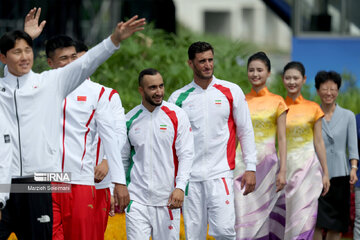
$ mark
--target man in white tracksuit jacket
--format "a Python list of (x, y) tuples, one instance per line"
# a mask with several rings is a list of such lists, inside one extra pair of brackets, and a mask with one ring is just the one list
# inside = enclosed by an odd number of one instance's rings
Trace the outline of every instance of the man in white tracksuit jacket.
[(242, 187), (245, 187), (244, 195), (254, 190), (255, 185), (256, 153), (253, 129), (248, 107), (243, 92), (236, 84), (218, 79), (213, 76), (213, 49), (210, 44), (203, 42), (196, 42), (191, 45), (188, 52), (189, 56), (188, 64), (192, 68), (194, 75), (194, 81), (173, 93), (168, 100), (185, 110), (190, 120), (194, 135), (195, 149), (195, 157), (190, 179), (186, 192), (183, 210), (186, 234), (186, 238), (195, 240), (206, 239), (207, 229), (207, 223), (209, 223), (209, 234), (218, 239), (236, 239), (233, 187), (233, 170), (235, 166), (236, 137), (240, 142), (246, 167), (246, 171), (242, 180)]
[[(114, 217), (114, 210), (111, 210), (111, 195), (110, 186), (113, 190), (113, 185), (111, 181), (108, 164), (108, 160), (106, 158), (104, 150), (104, 140), (103, 142), (97, 133), (93, 142), (94, 146), (91, 147), (95, 150), (96, 148), (96, 157), (94, 165), (94, 174), (96, 193), (95, 205), (94, 207), (95, 213), (94, 224), (91, 226), (96, 229), (96, 239), (99, 240), (104, 239), (104, 235), (106, 230), (109, 215)], [(105, 90), (103, 96), (110, 108), (111, 114), (114, 121), (114, 132), (117, 138), (112, 144), (115, 144), (118, 150), (121, 150), (127, 137), (125, 122), (124, 108), (123, 108), (119, 94), (116, 90), (103, 86)], [(88, 51), (87, 47), (83, 42), (77, 41), (76, 46), (77, 57), (80, 57)], [(69, 54), (73, 54), (72, 50)]]
[[(63, 99), (95, 71), (98, 66), (114, 53), (121, 41), (127, 38), (137, 31), (145, 24), (145, 20), (133, 18), (125, 23), (118, 24), (113, 34), (108, 38), (93, 48), (81, 58), (62, 68), (45, 72), (38, 74), (31, 71), (33, 61), (32, 40), (30, 36), (22, 31), (14, 31), (4, 34), (0, 40), (0, 60), (9, 67), (7, 76), (0, 79), (0, 104), (4, 106), (0, 113), (9, 124), (9, 130), (13, 151), (13, 156), (11, 172), (14, 181), (18, 177), (31, 177), (36, 172), (61, 172), (61, 164), (59, 151), (60, 129), (59, 121), (61, 112), (61, 106)], [(10, 198), (3, 212), (3, 218), (0, 222), (0, 239), (6, 239), (10, 231), (15, 231), (19, 238), (36, 239), (51, 239), (52, 233), (52, 205), (51, 194), (43, 204), (38, 202), (44, 198), (35, 197), (30, 199), (30, 193), (26, 195), (29, 199), (29, 204), (25, 197), (15, 197), (19, 194), (10, 194)], [(118, 190), (115, 199), (123, 208), (127, 205), (126, 200)], [(118, 163), (109, 161), (110, 167), (117, 170)], [(27, 206), (35, 203), (44, 206), (43, 209)], [(117, 182), (115, 173), (113, 180)], [(4, 217), (6, 211), (7, 218)]]
[(173, 104), (163, 101), (164, 89), (163, 79), (158, 71), (154, 69), (144, 69), (139, 76), (139, 91), (142, 96), (142, 103), (126, 114), (128, 136), (128, 140), (122, 151), (124, 166), (127, 171), (127, 182), (131, 200), (126, 212), (127, 240), (149, 239), (150, 235), (154, 239), (166, 240), (179, 238), (180, 224), (180, 208), (183, 202), (185, 189), (193, 162), (193, 136), (188, 118), (182, 109)]
[[(99, 240), (104, 239), (104, 235), (107, 225), (109, 213), (113, 217), (115, 209), (111, 209), (111, 192), (110, 188), (113, 189), (110, 176), (110, 169), (108, 169), (108, 164), (107, 156), (105, 156), (104, 142), (99, 138), (96, 144), (97, 154), (96, 153), (95, 174), (95, 178), (97, 181), (102, 180), (99, 182), (95, 182), (96, 194), (96, 207), (95, 205), (96, 217), (97, 239)], [(122, 149), (122, 148), (127, 138), (126, 126), (124, 130), (125, 122), (124, 109), (123, 109), (119, 94), (116, 90), (106, 87), (104, 95), (106, 96), (112, 112), (115, 118), (115, 132), (118, 138), (118, 149)], [(103, 168), (107, 168), (108, 170), (106, 174)], [(106, 167), (100, 166), (104, 164)], [(106, 175), (103, 177), (104, 173)]]
[(1, 220), (1, 212), (4, 208), (9, 197), (10, 186), (11, 180), (11, 173), (9, 170), (11, 166), (12, 162), (11, 163), (12, 155), (12, 148), (10, 135), (7, 127), (7, 123), (4, 118), (0, 114), (0, 169), (0, 185), (1, 183), (0, 192), (0, 222)]
[[(119, 123), (121, 129), (122, 137), (118, 137), (115, 127), (115, 117), (110, 107), (108, 98), (105, 93), (105, 87), (88, 79), (84, 82), (65, 98), (63, 104), (61, 121), (62, 135), (61, 141), (62, 171), (71, 173), (71, 193), (56, 194), (53, 206), (54, 212), (53, 236), (62, 236), (66, 239), (87, 240), (94, 239), (98, 239), (96, 234), (95, 219), (98, 217), (95, 209), (97, 198), (94, 183), (94, 167), (96, 160), (96, 148), (92, 147), (96, 144), (99, 135), (104, 143), (105, 150), (108, 154), (110, 161), (115, 162), (119, 161), (119, 169), (114, 170), (117, 177), (117, 182), (123, 185), (126, 191), (125, 175), (121, 159), (120, 150), (125, 142), (126, 138), (126, 132), (124, 110), (119, 113), (119, 117), (123, 120)], [(46, 53), (48, 58), (48, 62), (51, 68), (55, 69), (63, 67), (75, 60), (77, 55), (76, 44), (69, 36), (60, 35), (49, 39), (46, 44)]]

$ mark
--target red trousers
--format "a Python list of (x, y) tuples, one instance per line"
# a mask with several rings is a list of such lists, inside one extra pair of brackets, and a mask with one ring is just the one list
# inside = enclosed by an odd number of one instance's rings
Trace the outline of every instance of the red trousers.
[(104, 234), (106, 230), (109, 214), (110, 210), (111, 196), (109, 187), (104, 189), (97, 189), (96, 192), (96, 200), (95, 211), (96, 216), (95, 221), (97, 240), (104, 240)]
[(96, 240), (96, 231), (94, 227), (95, 225), (96, 213), (95, 209), (96, 190), (94, 186), (86, 185), (81, 185), (71, 184), (71, 193), (53, 193), (53, 239), (58, 240)]

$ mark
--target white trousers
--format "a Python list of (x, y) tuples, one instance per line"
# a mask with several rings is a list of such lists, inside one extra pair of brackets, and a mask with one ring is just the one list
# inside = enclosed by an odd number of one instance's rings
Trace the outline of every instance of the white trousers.
[(180, 231), (180, 209), (171, 210), (166, 207), (147, 206), (133, 201), (131, 201), (125, 212), (126, 214), (126, 232), (128, 240), (136, 240), (149, 239), (151, 235), (153, 240), (178, 240)]
[(185, 197), (183, 209), (186, 237), (187, 240), (205, 240), (207, 235), (207, 224), (209, 224), (209, 234), (219, 240), (231, 240), (236, 239), (235, 224), (235, 210), (234, 205), (233, 182), (232, 178), (221, 178), (198, 182), (189, 182), (185, 192)]

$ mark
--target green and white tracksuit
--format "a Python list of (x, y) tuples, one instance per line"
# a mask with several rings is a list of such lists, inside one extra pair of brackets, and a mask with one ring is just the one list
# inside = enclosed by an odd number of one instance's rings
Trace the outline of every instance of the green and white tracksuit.
[(122, 151), (122, 155), (124, 167), (127, 174), (127, 183), (131, 201), (126, 211), (127, 227), (127, 235), (128, 239), (142, 239), (149, 238), (148, 229), (152, 227), (153, 239), (179, 239), (179, 223), (180, 209), (170, 210), (167, 207), (168, 200), (175, 187), (184, 191), (189, 178), (194, 156), (194, 145), (192, 132), (190, 123), (186, 114), (182, 109), (173, 104), (163, 101), (161, 106), (156, 107), (153, 112), (149, 112), (143, 105), (139, 105), (133, 109), (126, 115), (128, 135), (128, 139)]

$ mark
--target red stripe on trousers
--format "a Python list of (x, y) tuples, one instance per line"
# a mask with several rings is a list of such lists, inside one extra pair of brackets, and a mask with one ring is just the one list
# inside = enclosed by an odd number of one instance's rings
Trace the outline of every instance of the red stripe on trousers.
[(172, 212), (170, 208), (168, 208), (169, 216), (170, 216), (170, 220), (173, 220), (174, 219), (173, 216)]
[(225, 178), (222, 178), (222, 180), (224, 184), (227, 196), (228, 194), (229, 196), (229, 191)]

